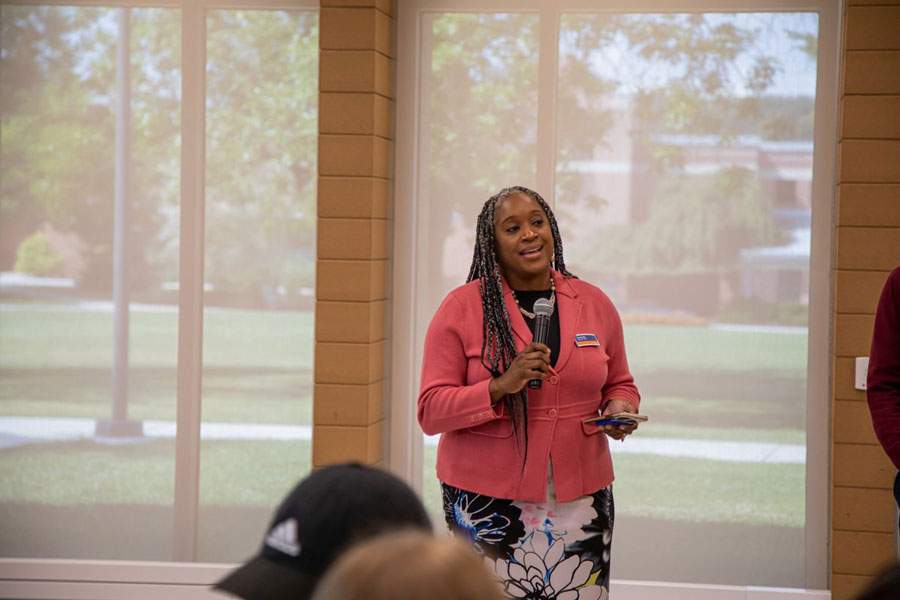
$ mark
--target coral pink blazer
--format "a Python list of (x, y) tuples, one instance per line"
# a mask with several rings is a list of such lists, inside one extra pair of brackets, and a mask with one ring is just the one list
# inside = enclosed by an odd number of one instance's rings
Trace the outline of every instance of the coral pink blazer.
[[(551, 463), (557, 500), (564, 503), (608, 486), (614, 477), (607, 436), (581, 420), (596, 414), (612, 398), (628, 399), (638, 408), (640, 397), (628, 368), (620, 318), (611, 301), (601, 290), (580, 280), (566, 278), (553, 270), (560, 324), (560, 356), (540, 390), (529, 390), (527, 463), (522, 469), (522, 451), (517, 445), (510, 419), (501, 403), (492, 409), (488, 387), (491, 375), (481, 363), (483, 313), (477, 280), (459, 287), (447, 295), (433, 318), (426, 335), (417, 419), (426, 435), (441, 433), (436, 466), (438, 480), (453, 486), (494, 497), (536, 502), (545, 501), (548, 467)], [(504, 280), (504, 296), (519, 351), (531, 341), (533, 337)], [(595, 334), (600, 345), (577, 347), (575, 334)]]

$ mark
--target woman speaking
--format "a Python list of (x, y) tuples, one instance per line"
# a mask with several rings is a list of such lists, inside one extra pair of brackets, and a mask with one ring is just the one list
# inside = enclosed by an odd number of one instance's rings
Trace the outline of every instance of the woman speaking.
[[(637, 425), (599, 426), (584, 421), (598, 415), (638, 411), (640, 397), (627, 366), (621, 321), (610, 299), (599, 289), (580, 280), (566, 270), (560, 236), (553, 213), (538, 193), (519, 186), (503, 189), (486, 202), (478, 218), (474, 254), (467, 283), (449, 293), (433, 317), (426, 336), (417, 418), (425, 434), (441, 434), (436, 469), (442, 488), (445, 517), (452, 532), (471, 541), (484, 555), (512, 598), (606, 599), (614, 512), (612, 490), (613, 470), (607, 437), (623, 440)], [(535, 322), (534, 302), (545, 297), (553, 307), (546, 345), (533, 341)], [(541, 380), (540, 388), (529, 388), (528, 381)]]

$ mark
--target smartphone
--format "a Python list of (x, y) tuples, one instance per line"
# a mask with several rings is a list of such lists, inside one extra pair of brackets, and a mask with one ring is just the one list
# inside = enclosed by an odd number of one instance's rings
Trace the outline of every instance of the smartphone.
[(607, 415), (600, 415), (589, 417), (582, 421), (587, 424), (592, 424), (596, 426), (612, 425), (616, 426), (623, 425), (629, 425), (647, 421), (647, 416), (635, 413), (621, 412)]

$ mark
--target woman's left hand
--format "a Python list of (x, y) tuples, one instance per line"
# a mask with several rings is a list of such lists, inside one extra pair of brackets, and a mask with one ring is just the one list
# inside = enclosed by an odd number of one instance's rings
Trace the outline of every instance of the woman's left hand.
[[(631, 402), (623, 399), (611, 399), (602, 412), (603, 416), (623, 412), (637, 413), (636, 409)], [(633, 423), (629, 425), (606, 425), (602, 426), (603, 431), (610, 437), (617, 440), (622, 440), (627, 436), (637, 429), (637, 423)]]

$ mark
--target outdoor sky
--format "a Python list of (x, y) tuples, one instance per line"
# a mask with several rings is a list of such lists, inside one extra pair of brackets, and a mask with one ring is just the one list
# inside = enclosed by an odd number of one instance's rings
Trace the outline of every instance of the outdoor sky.
[[(752, 28), (758, 32), (758, 47), (778, 60), (776, 74), (773, 82), (763, 95), (772, 96), (815, 96), (816, 74), (816, 62), (804, 52), (801, 41), (792, 37), (791, 32), (818, 37), (818, 14), (810, 12), (784, 13), (705, 13), (703, 19), (712, 26), (730, 22), (741, 28)], [(669, 65), (655, 64), (636, 56), (622, 35), (616, 44), (597, 49), (592, 54), (592, 69), (598, 74), (621, 83), (621, 91), (627, 95), (634, 93), (638, 80), (643, 87), (653, 87), (679, 74), (672, 73)], [(733, 63), (737, 71), (748, 71), (754, 57), (748, 54), (741, 54)], [(733, 96), (740, 97), (748, 95), (740, 77), (731, 77)], [(652, 14), (632, 14), (633, 19), (651, 19), (660, 16)], [(565, 53), (566, 39), (561, 35), (561, 51)], [(690, 15), (682, 14), (685, 19)]]

